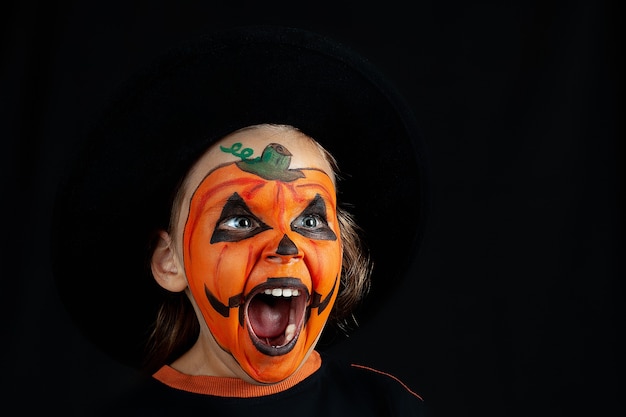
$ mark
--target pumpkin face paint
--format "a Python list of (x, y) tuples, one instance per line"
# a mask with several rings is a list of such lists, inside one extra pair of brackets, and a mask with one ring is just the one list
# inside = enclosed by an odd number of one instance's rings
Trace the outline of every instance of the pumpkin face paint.
[[(279, 382), (295, 372), (316, 342), (326, 322), (338, 293), (342, 258), (340, 235), (336, 212), (335, 186), (326, 172), (316, 168), (289, 169), (290, 153), (283, 145), (272, 143), (267, 146), (260, 157), (223, 164), (212, 170), (200, 183), (192, 196), (183, 234), (183, 251), (185, 271), (190, 290), (212, 335), (223, 350), (230, 353), (245, 372), (254, 380), (264, 383)], [(222, 148), (226, 153), (238, 149), (235, 143), (232, 148)]]

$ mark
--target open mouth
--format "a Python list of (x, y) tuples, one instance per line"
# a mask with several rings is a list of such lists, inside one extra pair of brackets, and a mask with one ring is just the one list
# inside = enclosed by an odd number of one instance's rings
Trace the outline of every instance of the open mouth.
[(291, 351), (295, 345), (305, 320), (309, 296), (308, 290), (299, 279), (291, 278), (271, 278), (265, 283), (255, 288), (248, 296), (245, 305), (246, 324), (253, 343), (260, 352), (270, 356), (276, 356), (283, 355)]

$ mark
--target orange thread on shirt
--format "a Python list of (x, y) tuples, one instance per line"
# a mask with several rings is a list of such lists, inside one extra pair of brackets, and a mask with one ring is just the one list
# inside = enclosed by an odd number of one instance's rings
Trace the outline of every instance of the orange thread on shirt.
[(355, 364), (351, 364), (353, 367), (371, 371), (391, 378), (401, 384), (406, 390), (419, 399), (423, 401), (424, 401), (422, 397), (418, 394), (413, 391), (404, 383), (398, 378), (393, 375), (376, 369), (361, 365)]

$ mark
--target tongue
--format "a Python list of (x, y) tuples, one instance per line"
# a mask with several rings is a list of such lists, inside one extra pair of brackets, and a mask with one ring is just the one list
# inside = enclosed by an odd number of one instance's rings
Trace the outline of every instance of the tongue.
[(260, 296), (256, 296), (251, 302), (248, 309), (249, 318), (253, 330), (257, 337), (264, 338), (271, 338), (280, 336), (284, 333), (285, 329), (288, 324), (290, 305), (290, 301), (286, 299), (282, 299), (274, 297)]

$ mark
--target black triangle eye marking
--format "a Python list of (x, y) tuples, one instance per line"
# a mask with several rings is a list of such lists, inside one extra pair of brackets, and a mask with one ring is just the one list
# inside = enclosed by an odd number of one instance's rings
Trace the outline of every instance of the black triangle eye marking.
[(291, 224), (291, 230), (303, 236), (317, 240), (336, 240), (337, 236), (329, 226), (327, 220), (325, 200), (324, 201), (318, 193), (315, 197), (303, 211)]
[(248, 238), (271, 228), (252, 213), (242, 198), (235, 192), (227, 201), (222, 210), (220, 217), (217, 222), (210, 241), (211, 244), (219, 242), (237, 242)]

